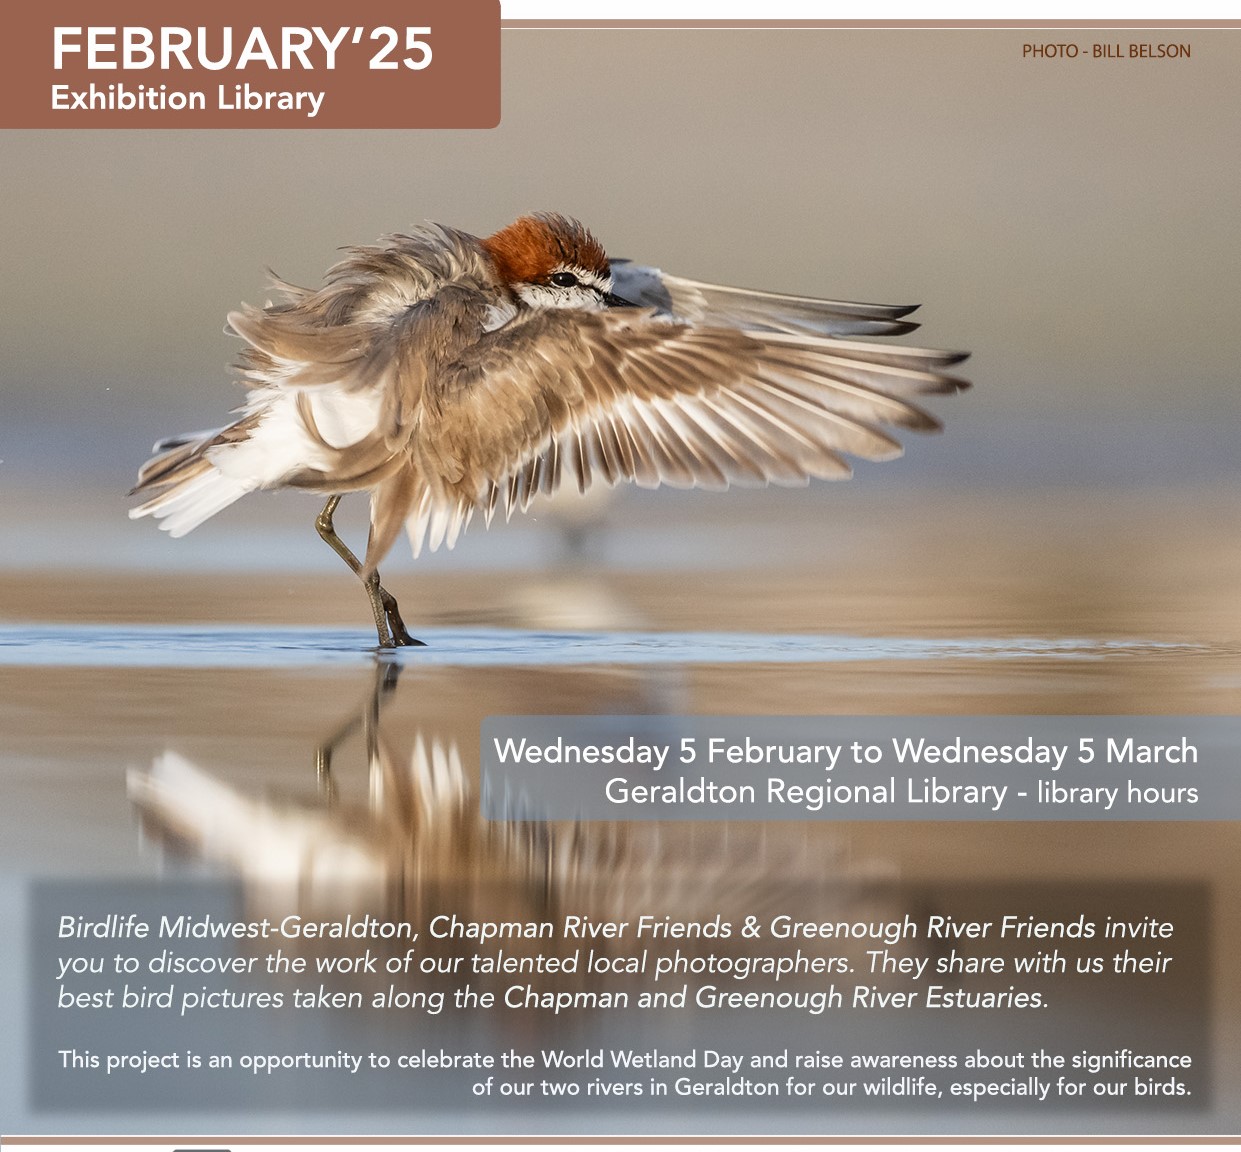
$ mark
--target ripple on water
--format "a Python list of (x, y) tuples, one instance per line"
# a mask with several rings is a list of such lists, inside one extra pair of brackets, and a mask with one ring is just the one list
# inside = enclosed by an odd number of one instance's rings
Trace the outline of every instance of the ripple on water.
[[(423, 628), (418, 631), (427, 646), (390, 653), (391, 658), (419, 666), (528, 666), (791, 663), (808, 664), (887, 660), (928, 661), (951, 659), (991, 660), (1040, 658), (1099, 660), (1115, 654), (1204, 651), (1200, 646), (1137, 640), (1105, 640), (1070, 638), (919, 638), (707, 632), (630, 632), (562, 633), (489, 628)], [(148, 667), (283, 668), (370, 663), (374, 657), (373, 634), (363, 630), (265, 627), (130, 625), (123, 626), (25, 625), (0, 629), (0, 667)]]

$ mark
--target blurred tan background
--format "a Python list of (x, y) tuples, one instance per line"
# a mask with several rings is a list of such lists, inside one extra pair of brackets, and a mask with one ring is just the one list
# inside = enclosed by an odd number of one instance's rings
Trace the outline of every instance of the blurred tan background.
[[(226, 369), (238, 347), (221, 329), (229, 308), (265, 297), (264, 267), (315, 284), (337, 249), (429, 218), (487, 233), (527, 209), (557, 209), (585, 219), (612, 251), (704, 279), (848, 298), (924, 304), (917, 341), (973, 350), (974, 393), (938, 406), (949, 426), (944, 438), (916, 440), (901, 463), (861, 469), (863, 496), (832, 486), (769, 498), (847, 518), (853, 501), (876, 500), (859, 521), (905, 506), (911, 488), (1015, 494), (1035, 489), (1233, 491), (1241, 475), (1237, 438), (1241, 329), (1234, 317), (1241, 266), (1241, 158), (1235, 139), (1241, 39), (1235, 32), (1176, 33), (1193, 46), (1190, 60), (1023, 60), (1029, 33), (1002, 31), (505, 31), (503, 124), (481, 132), (9, 132), (0, 139), (3, 198), (0, 357), (0, 566), (332, 567), (336, 561), (311, 533), (305, 497), (253, 497), (177, 544), (124, 517), (124, 492), (156, 436), (217, 425), (240, 396)], [(445, 565), (537, 564), (541, 546), (512, 531), (472, 534)], [(708, 509), (719, 497), (637, 497), (641, 507)], [(694, 563), (683, 543), (644, 549), (654, 563)], [(1079, 34), (1081, 45), (1137, 36)]]

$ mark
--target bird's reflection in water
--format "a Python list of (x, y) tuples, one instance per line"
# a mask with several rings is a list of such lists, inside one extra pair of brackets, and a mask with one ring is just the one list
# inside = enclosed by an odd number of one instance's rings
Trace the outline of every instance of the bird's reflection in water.
[[(303, 798), (280, 801), (232, 786), (171, 750), (129, 778), (129, 792), (147, 832), (213, 871), (234, 875), (243, 883), (247, 918), (299, 915), (306, 921), (374, 918), (411, 924), (418, 932), (419, 958), (440, 960), (439, 975), (415, 977), (406, 987), (447, 988), (468, 972), (472, 987), (503, 993), (519, 978), (537, 989), (618, 988), (618, 975), (587, 972), (585, 955), (631, 957), (644, 950), (691, 957), (791, 952), (792, 948), (742, 937), (744, 918), (790, 914), (795, 920), (901, 919), (905, 911), (879, 868), (851, 863), (839, 837), (822, 824), (731, 822), (551, 822), (534, 819), (484, 820), (478, 811), (478, 703), (409, 724), (421, 694), (398, 692), (401, 665), (379, 661), (361, 707), (330, 731), (316, 749)], [(600, 677), (596, 687), (600, 711), (650, 712), (680, 696), (675, 672), (667, 679)], [(438, 915), (465, 924), (554, 924), (553, 936), (508, 936), (486, 943), (471, 935), (432, 939), (425, 928)], [(501, 949), (512, 964), (540, 956), (562, 959), (581, 949), (576, 967), (476, 973), (453, 958)], [(635, 939), (634, 926), (641, 917), (704, 925), (732, 923), (732, 933)], [(569, 939), (559, 931), (567, 916), (631, 924), (621, 936)], [(570, 677), (565, 691), (585, 706), (591, 669), (543, 670), (539, 674)], [(311, 956), (340, 950), (338, 940), (302, 940), (292, 949)], [(838, 942), (831, 949), (859, 964), (870, 941)], [(385, 954), (400, 955), (409, 943), (397, 938)], [(365, 767), (365, 791), (358, 781), (359, 744)]]

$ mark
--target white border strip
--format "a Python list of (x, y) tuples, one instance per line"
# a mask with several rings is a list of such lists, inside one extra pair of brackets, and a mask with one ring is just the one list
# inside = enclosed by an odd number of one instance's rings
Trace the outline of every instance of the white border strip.
[(929, 0), (879, 0), (862, 6), (837, 0), (771, 0), (765, 4), (736, 0), (522, 0), (500, 0), (503, 21), (565, 21), (577, 25), (600, 21), (639, 21), (655, 23), (694, 21), (856, 21), (863, 17), (867, 22), (951, 20), (984, 21), (1165, 21), (1236, 20), (1236, 6), (1220, 0), (1199, 0), (1174, 6), (1166, 0), (1092, 0), (1088, 3), (1059, 0), (1006, 5), (969, 0), (946, 3)]

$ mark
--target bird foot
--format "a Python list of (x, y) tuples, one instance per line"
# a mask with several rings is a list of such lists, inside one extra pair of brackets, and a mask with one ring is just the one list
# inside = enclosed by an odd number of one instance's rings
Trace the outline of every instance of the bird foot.
[(425, 646), (424, 642), (412, 637), (406, 628), (401, 617), (396, 599), (378, 584), (376, 590), (382, 610), (382, 626), (377, 612), (377, 626), (380, 648), (390, 648), (412, 646)]

